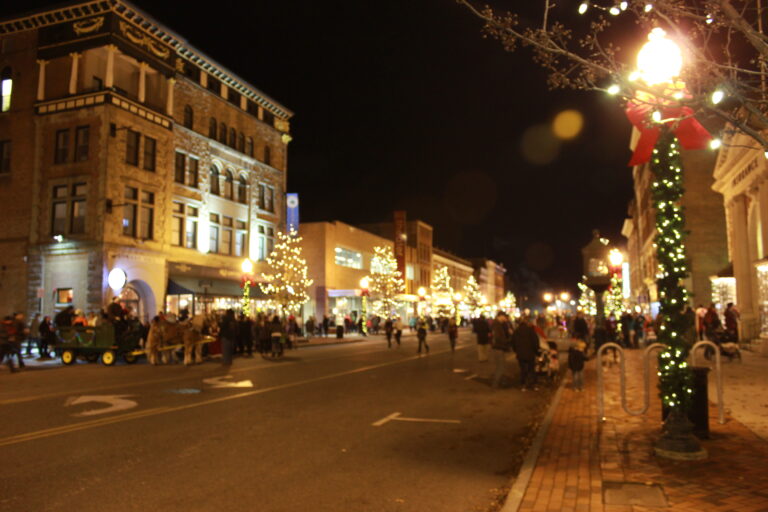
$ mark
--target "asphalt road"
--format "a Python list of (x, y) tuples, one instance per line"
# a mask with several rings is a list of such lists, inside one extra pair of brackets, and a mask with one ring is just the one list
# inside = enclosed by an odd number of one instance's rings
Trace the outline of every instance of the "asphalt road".
[[(0, 511), (353, 511), (483, 511), (517, 471), (526, 437), (550, 398), (547, 390), (523, 393), (518, 388), (495, 390), (488, 385), (493, 363), (478, 363), (472, 335), (463, 332), (456, 353), (452, 354), (444, 335), (430, 335), (431, 354), (418, 357), (414, 338), (406, 338), (399, 349), (388, 349), (382, 340), (317, 347), (303, 347), (278, 361), (238, 358), (229, 371), (212, 361), (196, 367), (172, 366), (81, 364), (54, 369), (0, 374)], [(517, 364), (510, 362), (510, 375), (517, 376)]]

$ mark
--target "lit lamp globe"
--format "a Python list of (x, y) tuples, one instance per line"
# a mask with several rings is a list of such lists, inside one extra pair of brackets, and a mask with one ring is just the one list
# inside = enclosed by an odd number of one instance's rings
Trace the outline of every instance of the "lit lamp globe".
[(424, 287), (420, 287), (417, 292), (419, 296), (421, 299), (425, 298), (426, 294), (426, 290)]
[(118, 292), (124, 287), (127, 281), (127, 277), (125, 272), (121, 269), (116, 267), (111, 270), (108, 275), (108, 285), (113, 291)]
[(368, 277), (363, 277), (360, 281), (360, 283), (359, 283), (362, 290), (368, 290), (369, 288), (370, 282)]
[(644, 44), (639, 53), (637, 59), (638, 71), (643, 81), (649, 85), (656, 85), (672, 82), (674, 78), (678, 77), (683, 63), (682, 53), (679, 46), (666, 36), (666, 32), (660, 28), (655, 28), (648, 34), (648, 42)]
[(564, 302), (568, 302), (570, 299), (570, 294), (567, 292), (562, 292), (560, 295), (560, 300)]
[(251, 260), (246, 258), (242, 263), (241, 266), (242, 272), (246, 274), (250, 274), (253, 273), (254, 268), (253, 264)]
[(455, 302), (459, 302), (462, 300), (462, 296), (461, 293), (455, 293), (453, 297)]
[(623, 262), (624, 258), (622, 252), (618, 249), (615, 248), (610, 251), (608, 256), (611, 266), (615, 268), (621, 266)]
[(543, 300), (547, 303), (551, 303), (553, 299), (553, 294), (549, 292), (547, 292), (543, 294)]

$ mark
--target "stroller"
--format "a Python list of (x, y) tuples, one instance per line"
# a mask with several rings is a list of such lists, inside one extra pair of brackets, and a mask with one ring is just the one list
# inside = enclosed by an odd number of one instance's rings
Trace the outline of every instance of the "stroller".
[[(742, 360), (736, 334), (721, 327), (719, 327), (711, 333), (712, 341), (721, 348), (721, 356), (728, 358), (729, 362), (731, 362), (735, 359)], [(709, 360), (713, 357), (713, 350), (711, 347), (707, 346), (705, 350), (705, 358)]]
[(559, 360), (558, 356), (557, 343), (553, 341), (547, 341), (547, 349), (541, 344), (537, 354), (534, 365), (534, 370), (538, 378), (542, 378), (547, 382), (551, 384), (555, 382), (559, 372)]

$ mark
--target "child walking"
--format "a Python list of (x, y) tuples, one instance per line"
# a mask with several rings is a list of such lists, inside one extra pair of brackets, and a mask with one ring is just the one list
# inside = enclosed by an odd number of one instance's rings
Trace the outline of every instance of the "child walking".
[(583, 391), (583, 371), (586, 358), (586, 344), (581, 340), (579, 340), (569, 348), (568, 365), (572, 375), (572, 381), (573, 389), (578, 392)]

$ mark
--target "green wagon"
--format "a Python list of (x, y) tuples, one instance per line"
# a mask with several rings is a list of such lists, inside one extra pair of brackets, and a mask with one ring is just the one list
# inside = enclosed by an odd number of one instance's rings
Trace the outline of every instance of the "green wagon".
[(71, 365), (81, 356), (91, 363), (100, 360), (106, 366), (113, 366), (119, 356), (128, 364), (136, 362), (138, 356), (144, 353), (140, 348), (139, 343), (141, 336), (140, 324), (124, 326), (118, 336), (114, 324), (106, 322), (98, 326), (81, 326), (67, 327), (58, 329), (58, 335), (59, 341), (54, 348), (56, 356), (61, 358), (62, 364)]

